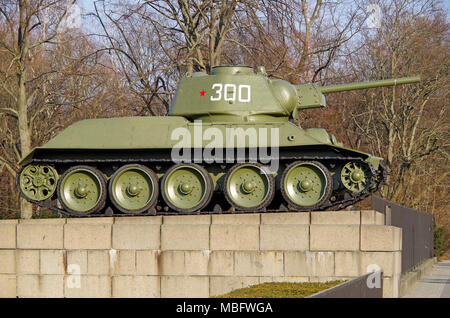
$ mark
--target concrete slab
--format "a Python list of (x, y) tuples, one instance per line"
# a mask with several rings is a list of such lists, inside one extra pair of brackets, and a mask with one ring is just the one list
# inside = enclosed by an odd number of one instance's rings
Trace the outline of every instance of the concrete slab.
[(281, 251), (288, 250), (309, 250), (309, 225), (302, 225), (272, 224), (270, 225), (260, 225), (260, 249), (263, 250)]
[(286, 224), (290, 225), (301, 224), (310, 224), (310, 212), (294, 212), (292, 213), (267, 213), (261, 214), (261, 224)]
[(112, 280), (112, 297), (121, 298), (155, 298), (160, 297), (160, 281), (159, 277), (155, 276), (115, 276)]
[(40, 250), (40, 274), (62, 275), (65, 274), (65, 251), (61, 250)]
[(210, 239), (210, 224), (163, 224), (161, 227), (161, 250), (206, 250), (210, 249), (209, 243)]
[(284, 257), (282, 252), (269, 251), (265, 252), (243, 251), (235, 252), (234, 274), (237, 276), (284, 276)]
[(60, 223), (55, 224), (43, 223), (38, 223), (34, 224), (28, 223), (23, 224), (17, 224), (17, 248), (22, 249), (63, 249), (63, 228), (64, 224)]
[(131, 223), (121, 222), (113, 225), (112, 228), (112, 248), (117, 249), (128, 249), (132, 250), (143, 249), (160, 249), (160, 225), (151, 223), (141, 223), (137, 224)]
[(321, 212), (311, 212), (311, 224), (333, 224), (331, 225), (342, 224), (348, 225), (352, 224), (359, 225), (361, 216), (359, 211), (323, 211)]
[(402, 248), (402, 229), (397, 227), (392, 226), (370, 225), (361, 225), (361, 251), (400, 251)]
[(107, 298), (111, 297), (111, 277), (103, 275), (82, 275), (84, 276), (74, 277), (72, 281), (70, 276), (65, 276), (64, 291), (64, 296), (68, 298)]
[[(111, 230), (112, 224), (101, 222), (92, 222), (84, 223), (80, 221), (75, 223), (68, 223), (64, 225), (64, 249), (111, 249)], [(62, 239), (59, 240), (62, 244)], [(20, 245), (20, 238), (19, 243)]]
[(16, 232), (17, 220), (1, 220), (0, 223), (0, 248), (9, 248), (13, 249), (16, 248)]
[(40, 274), (40, 250), (16, 250), (16, 274)]
[(254, 225), (216, 224), (212, 224), (210, 231), (210, 250), (259, 250), (259, 225)]
[(15, 274), (16, 270), (16, 250), (0, 250), (0, 274)]
[(4, 274), (0, 274), (0, 287), (1, 285), (0, 292), (0, 298), (16, 298), (16, 275)]
[(204, 298), (209, 297), (209, 277), (191, 276), (161, 276), (161, 297), (166, 298)]
[(20, 298), (60, 298), (64, 297), (63, 291), (63, 287), (64, 275), (17, 275), (17, 296)]
[(310, 225), (310, 250), (315, 251), (350, 251), (359, 250), (360, 246), (360, 225), (321, 225)]
[(450, 298), (450, 261), (443, 261), (438, 263), (437, 263), (432, 267), (431, 271), (413, 285), (405, 294), (402, 298)]

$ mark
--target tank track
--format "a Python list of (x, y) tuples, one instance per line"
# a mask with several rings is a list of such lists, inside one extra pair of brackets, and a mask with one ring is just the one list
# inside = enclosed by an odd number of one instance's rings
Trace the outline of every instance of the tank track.
[[(291, 156), (284, 157), (280, 160), (292, 160), (317, 161), (321, 162), (326, 161), (356, 161), (368, 166), (371, 172), (370, 184), (362, 191), (358, 193), (354, 193), (349, 190), (342, 190), (345, 194), (343, 199), (334, 201), (329, 200), (328, 204), (326, 204), (315, 210), (326, 210), (337, 206), (339, 211), (360, 201), (379, 190), (380, 186), (385, 182), (387, 173), (384, 165), (380, 163), (380, 168), (381, 172), (378, 179), (377, 174), (372, 164), (358, 157), (342, 157), (320, 156)], [(131, 214), (133, 213), (126, 214), (114, 211), (112, 208), (107, 208), (101, 213), (90, 214), (81, 216), (72, 214), (56, 206), (57, 200), (48, 199), (43, 201), (37, 201), (26, 198), (20, 191), (20, 187), (18, 186), (20, 195), (28, 201), (36, 205), (70, 217), (116, 217), (139, 216), (172, 215), (203, 215), (224, 214), (269, 213), (298, 212), (298, 213), (312, 211), (307, 209), (300, 211), (294, 211), (287, 208), (273, 209), (267, 209), (256, 211), (224, 211), (220, 210), (204, 211), (199, 211), (186, 213), (173, 211), (158, 210), (154, 208), (145, 213)], [(29, 163), (45, 163), (49, 164), (54, 163), (60, 164), (77, 163), (106, 163), (115, 162), (122, 163), (151, 162), (154, 160), (133, 160), (131, 161), (122, 159), (82, 161), (66, 159), (55, 159), (51, 160), (39, 159), (34, 159)], [(18, 172), (19, 176), (24, 167), (22, 167)], [(18, 183), (18, 177), (15, 182)]]

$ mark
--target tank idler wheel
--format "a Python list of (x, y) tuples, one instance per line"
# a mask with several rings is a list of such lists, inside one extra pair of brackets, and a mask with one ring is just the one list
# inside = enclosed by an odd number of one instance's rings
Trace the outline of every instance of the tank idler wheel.
[(224, 195), (227, 200), (236, 210), (249, 211), (260, 211), (267, 207), (273, 199), (275, 191), (275, 183), (273, 175), (264, 170), (262, 165), (258, 163), (237, 163), (228, 172), (225, 177), (224, 185)]
[(155, 173), (150, 169), (145, 166), (136, 164), (129, 164), (121, 167), (113, 174), (109, 182), (108, 190), (110, 199), (114, 206), (121, 212), (129, 214), (137, 214), (146, 212), (156, 204), (159, 192), (158, 183), (158, 179)]
[(58, 175), (55, 169), (51, 166), (47, 165), (33, 164), (29, 164), (23, 168), (20, 172), (17, 180), (20, 192), (23, 196), (31, 200), (38, 201), (42, 201), (52, 197), (57, 187)]
[(98, 170), (89, 166), (80, 165), (72, 167), (63, 173), (58, 183), (57, 190), (58, 198), (64, 209), (69, 213), (76, 216), (82, 216), (92, 214), (99, 211), (104, 207), (107, 193), (106, 181), (104, 175)]
[(333, 187), (331, 175), (327, 168), (319, 162), (313, 161), (297, 161), (290, 164), (284, 171), (281, 180), (281, 191), (284, 198), (290, 206), (301, 211), (310, 211), (319, 208), (328, 201), (331, 195)]
[(358, 162), (354, 162), (350, 161), (342, 167), (340, 177), (341, 175), (341, 181), (344, 186), (349, 190), (355, 193), (358, 193), (364, 190), (370, 183), (370, 175), (371, 173), (368, 167)]
[(164, 200), (169, 207), (176, 211), (184, 213), (199, 211), (207, 206), (211, 199), (213, 192), (213, 183), (211, 178), (207, 171), (202, 166), (195, 164), (181, 164), (176, 164), (167, 170), (161, 181), (161, 193)]

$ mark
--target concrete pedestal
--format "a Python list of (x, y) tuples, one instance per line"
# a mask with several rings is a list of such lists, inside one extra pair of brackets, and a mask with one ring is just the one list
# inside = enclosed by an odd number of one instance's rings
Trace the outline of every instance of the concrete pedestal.
[(10, 220), (0, 222), (0, 297), (208, 297), (223, 294), (235, 289), (265, 282), (310, 282), (349, 279), (360, 276), (379, 268), (383, 270), (383, 297), (398, 297), (401, 268), (401, 229), (384, 225), (384, 215), (374, 211), (340, 211), (338, 212), (230, 214), (215, 215), (124, 217), (110, 217), (70, 219)]

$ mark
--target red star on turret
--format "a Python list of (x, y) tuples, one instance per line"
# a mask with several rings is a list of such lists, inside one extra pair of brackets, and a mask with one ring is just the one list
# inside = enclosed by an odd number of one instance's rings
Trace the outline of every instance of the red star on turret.
[(200, 93), (200, 96), (203, 96), (201, 97), (205, 96), (206, 91), (202, 90)]

